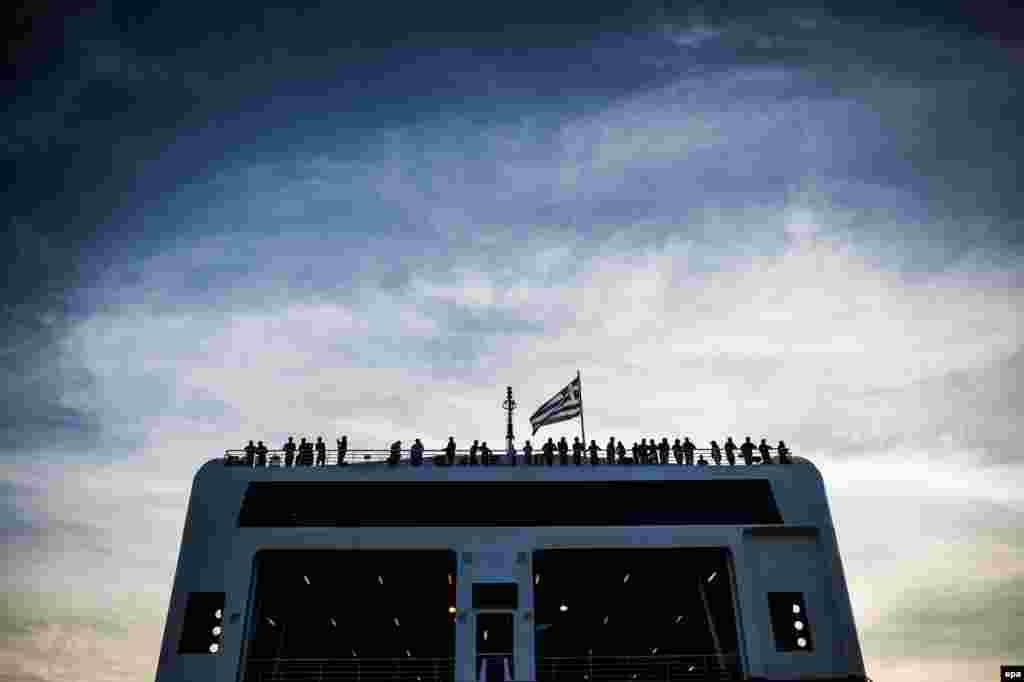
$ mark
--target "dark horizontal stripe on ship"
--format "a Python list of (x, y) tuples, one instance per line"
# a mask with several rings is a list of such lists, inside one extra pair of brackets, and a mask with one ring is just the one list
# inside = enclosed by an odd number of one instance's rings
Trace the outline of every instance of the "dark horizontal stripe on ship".
[(750, 525), (783, 523), (768, 480), (682, 481), (535, 482), (452, 481), (352, 482), (250, 482), (238, 520), (239, 527), (285, 527), (308, 526), (349, 527), (500, 527), (716, 525)]

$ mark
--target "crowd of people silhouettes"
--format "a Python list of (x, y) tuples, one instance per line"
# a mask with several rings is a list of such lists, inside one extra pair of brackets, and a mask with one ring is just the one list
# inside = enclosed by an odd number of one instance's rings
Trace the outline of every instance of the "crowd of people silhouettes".
[[(603, 450), (604, 462), (608, 464), (669, 464), (671, 455), (676, 465), (707, 466), (706, 451), (715, 465), (722, 466), (723, 449), (728, 466), (736, 466), (736, 450), (740, 452), (744, 464), (773, 464), (772, 451), (776, 453), (777, 463), (788, 464), (792, 461), (784, 441), (772, 448), (763, 437), (756, 446), (749, 437), (738, 447), (729, 436), (722, 447), (713, 439), (709, 448), (699, 450), (687, 436), (670, 444), (668, 439), (642, 438), (639, 443), (634, 442), (628, 451), (622, 441), (611, 437)], [(571, 446), (563, 435), (556, 444), (551, 437), (536, 452), (529, 439), (524, 442), (521, 460), (514, 447), (504, 453), (506, 463), (513, 464), (553, 466), (556, 461), (563, 466), (570, 465), (570, 447), (572, 465), (580, 466), (587, 462), (595, 466), (602, 462), (602, 450), (594, 439), (587, 447), (577, 436)], [(245, 456), (241, 461), (248, 466), (315, 466), (327, 466), (327, 448), (322, 436), (312, 443), (303, 437), (297, 445), (290, 436), (279, 452), (270, 453), (263, 441), (255, 443), (251, 439), (243, 451)], [(475, 440), (457, 463), (458, 448), (453, 437), (449, 437), (447, 444), (434, 458), (434, 463), (440, 465), (490, 465), (499, 463), (499, 457), (488, 446), (486, 441)], [(417, 438), (408, 450), (409, 461), (414, 466), (422, 466), (425, 449), (421, 439)], [(403, 450), (401, 441), (394, 441), (390, 446), (387, 462), (390, 466), (397, 466), (401, 459)], [(344, 466), (348, 451), (347, 435), (336, 440), (336, 464)]]

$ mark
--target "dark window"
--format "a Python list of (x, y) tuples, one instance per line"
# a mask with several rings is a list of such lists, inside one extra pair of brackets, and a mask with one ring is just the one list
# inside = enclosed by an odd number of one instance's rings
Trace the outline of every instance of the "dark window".
[(223, 632), (223, 616), (225, 592), (193, 592), (188, 594), (182, 634), (179, 644), (179, 654), (219, 654), (222, 650)]
[(473, 585), (473, 609), (518, 609), (518, 585), (514, 583), (481, 583)]
[[(783, 523), (768, 480), (675, 480), (671, 481), (472, 482), (254, 482), (249, 484), (239, 518), (240, 527), (332, 526), (337, 527), (452, 526), (636, 526), (659, 525), (738, 525), (779, 524)], [(488, 509), (483, 516), (471, 510)]]
[(792, 592), (774, 592), (768, 594), (771, 621), (777, 650), (782, 651), (813, 651), (813, 643), (810, 624), (802, 593)]

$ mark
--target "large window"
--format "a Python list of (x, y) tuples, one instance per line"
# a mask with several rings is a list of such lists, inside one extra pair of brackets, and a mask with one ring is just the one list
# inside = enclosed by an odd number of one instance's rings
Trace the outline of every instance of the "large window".
[(256, 592), (247, 653), (246, 682), (267, 678), (340, 680), (394, 676), (408, 679), (453, 680), (455, 579), (456, 561), (453, 551), (260, 551), (256, 561)]
[(737, 635), (728, 554), (725, 549), (566, 549), (538, 551), (534, 555), (535, 620), (538, 681), (587, 677), (591, 680), (702, 679), (709, 675), (730, 674), (738, 670)]

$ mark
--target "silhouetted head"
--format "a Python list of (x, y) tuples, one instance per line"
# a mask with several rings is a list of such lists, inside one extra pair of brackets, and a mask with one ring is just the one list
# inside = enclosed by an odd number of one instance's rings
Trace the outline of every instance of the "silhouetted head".
[(647, 440), (646, 438), (642, 438), (641, 443), (642, 444), (646, 444)]
[(258, 445), (261, 446), (265, 445), (264, 444), (262, 440), (260, 440), (259, 442), (258, 440)]
[(553, 439), (550, 437), (549, 436), (548, 443), (553, 443)]
[(730, 437), (728, 437), (727, 440), (727, 442), (732, 442), (732, 438)]
[(574, 437), (574, 442), (578, 443), (579, 441), (579, 437)]
[(711, 443), (711, 445), (716, 446), (717, 444), (715, 440), (712, 440)]
[(688, 437), (686, 437), (685, 436), (684, 441), (688, 443), (690, 442)]
[(253, 440), (250, 440), (249, 443), (249, 445), (253, 445), (254, 444)]
[(682, 444), (681, 443), (680, 439), (676, 438), (674, 444), (678, 445)]
[(479, 440), (475, 439), (474, 441), (474, 445), (478, 445), (479, 444)]
[(751, 442), (751, 438), (748, 436), (745, 441), (746, 443), (750, 443)]
[(780, 440), (779, 442), (779, 446), (785, 446), (784, 441)]
[(322, 437), (318, 437), (317, 440), (318, 443), (322, 442)]
[(301, 439), (301, 443), (305, 443), (306, 442), (306, 438), (304, 437), (302, 438)]
[(288, 442), (293, 442), (293, 437), (289, 437), (288, 440)]
[(596, 446), (596, 441), (592, 439), (591, 444), (592, 445)]
[(421, 441), (420, 440), (420, 438), (416, 438), (415, 441), (418, 445)]
[(454, 440), (452, 435), (451, 437), (450, 435), (449, 440), (451, 443)]
[(762, 438), (761, 440), (761, 444), (766, 444), (766, 439)]

